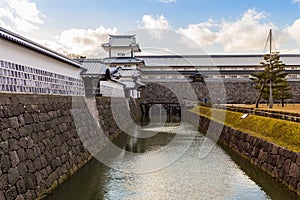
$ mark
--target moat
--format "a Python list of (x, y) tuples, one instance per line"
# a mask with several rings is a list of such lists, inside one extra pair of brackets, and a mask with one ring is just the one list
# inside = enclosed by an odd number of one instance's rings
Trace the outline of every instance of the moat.
[[(185, 132), (179, 132), (178, 124), (169, 124), (164, 125), (158, 124), (154, 126), (131, 130), (136, 136), (143, 135), (159, 130), (161, 132), (150, 138), (137, 138), (126, 135), (121, 135), (113, 142), (124, 150), (124, 151), (111, 162), (111, 167), (106, 166), (95, 159), (91, 161), (80, 170), (46, 199), (51, 200), (61, 199), (66, 200), (87, 200), (116, 199), (297, 199), (296, 195), (267, 175), (227, 148), (216, 145), (206, 157), (200, 159), (199, 154), (200, 148), (205, 138), (203, 134), (199, 132), (195, 134), (194, 130), (190, 124), (183, 124)], [(170, 151), (164, 152), (157, 161), (158, 163), (177, 153), (182, 154), (182, 148), (180, 144), (184, 142), (191, 142), (190, 146), (180, 158), (171, 163), (167, 166), (152, 172), (138, 173), (134, 173), (135, 169), (141, 167), (141, 163), (148, 163), (150, 155), (158, 153), (159, 149), (167, 145)], [(173, 143), (170, 142), (177, 133), (180, 139)], [(144, 154), (140, 157), (132, 157), (131, 152)], [(123, 169), (122, 172), (115, 169)]]

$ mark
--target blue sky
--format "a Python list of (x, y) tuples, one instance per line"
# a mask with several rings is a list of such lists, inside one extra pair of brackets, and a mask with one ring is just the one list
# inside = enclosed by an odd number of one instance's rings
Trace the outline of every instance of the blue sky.
[[(151, 45), (167, 51), (173, 51), (181, 53), (196, 54), (204, 51), (211, 54), (222, 53), (262, 53), (269, 28), (273, 29), (275, 34), (276, 48), (285, 53), (300, 53), (300, 0), (84, 0), (0, 0), (0, 26), (7, 28), (60, 52), (66, 54), (71, 53), (88, 55), (89, 56), (96, 55), (100, 44), (106, 40), (108, 34), (136, 33), (140, 43), (148, 47)], [(169, 38), (174, 38), (168, 42)]]

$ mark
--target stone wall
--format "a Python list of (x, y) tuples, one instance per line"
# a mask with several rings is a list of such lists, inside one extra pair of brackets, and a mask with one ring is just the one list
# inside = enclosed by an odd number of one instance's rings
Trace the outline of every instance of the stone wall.
[[(150, 83), (146, 84), (146, 87), (142, 90), (141, 97), (143, 101), (157, 101), (174, 102), (178, 101), (177, 97), (181, 98), (180, 95), (175, 96), (175, 94), (171, 91), (176, 91), (180, 94), (186, 94), (182, 95), (187, 99), (192, 99), (192, 93), (196, 94), (198, 99), (202, 100), (206, 97), (210, 102), (210, 96), (218, 97), (224, 87), (226, 94), (226, 99), (220, 99), (220, 103), (254, 103), (257, 96), (257, 92), (254, 88), (253, 83), (249, 81), (250, 82), (226, 82), (222, 83), (218, 82), (209, 82), (205, 83), (201, 82), (187, 83), (174, 82), (170, 83)], [(294, 98), (291, 102), (300, 102), (300, 82), (290, 82), (291, 87)], [(192, 91), (186, 91), (186, 84), (190, 84)], [(207, 85), (211, 88), (209, 92)]]
[[(0, 200), (21, 199), (32, 199), (41, 198), (62, 183), (90, 159), (91, 155), (84, 146), (89, 145), (96, 151), (103, 147), (104, 142), (95, 129), (97, 122), (93, 120), (85, 120), (92, 119), (91, 113), (87, 106), (83, 97), (52, 96), (42, 95), (32, 95), (8, 94), (0, 93), (0, 100), (0, 184)], [(97, 99), (100, 119), (98, 123), (103, 123), (105, 129), (105, 133), (111, 139), (119, 129), (114, 123), (110, 114), (110, 98)], [(138, 116), (138, 108), (137, 110), (135, 116)]]
[[(274, 177), (294, 191), (300, 196), (300, 154), (286, 149), (275, 144), (253, 136), (230, 127), (224, 125), (222, 132), (218, 140), (227, 145), (233, 149), (238, 152), (256, 166), (267, 173)], [(221, 125), (216, 122), (211, 121), (207, 118), (202, 116), (201, 115), (199, 119), (194, 113), (188, 113), (189, 117), (192, 122), (199, 124), (206, 132), (211, 122), (217, 125)]]

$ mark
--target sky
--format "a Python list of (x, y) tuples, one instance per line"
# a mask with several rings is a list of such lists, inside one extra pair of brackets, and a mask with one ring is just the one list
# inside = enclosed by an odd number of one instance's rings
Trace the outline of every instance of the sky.
[(136, 34), (137, 39), (144, 54), (158, 53), (163, 54), (230, 54), (263, 53), (267, 51), (266, 44), (269, 30), (272, 29), (274, 36), (274, 44), (272, 48), (283, 53), (300, 53), (300, 0), (0, 0), (0, 26), (10, 30), (63, 54), (76, 54), (91, 57), (106, 56), (100, 45), (108, 40), (108, 34)]

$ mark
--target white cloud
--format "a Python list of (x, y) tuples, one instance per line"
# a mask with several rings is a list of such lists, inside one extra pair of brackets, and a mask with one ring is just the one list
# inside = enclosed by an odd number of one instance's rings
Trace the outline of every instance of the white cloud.
[(293, 3), (300, 3), (300, 0), (292, 0)]
[(2, 0), (0, 4), (0, 25), (6, 28), (18, 30), (19, 31), (28, 32), (34, 29), (37, 29), (37, 25), (42, 24), (43, 24), (43, 22), (41, 18), (43, 17), (37, 7), (35, 3), (30, 0)]
[(44, 45), (54, 50), (64, 54), (76, 54), (84, 56), (96, 56), (101, 50), (101, 44), (108, 40), (108, 34), (117, 34), (117, 28), (105, 28), (101, 26), (95, 29), (74, 29), (64, 30), (59, 36), (55, 37), (55, 41), (39, 41)]
[(298, 19), (290, 26), (288, 26), (285, 30), (290, 36), (292, 39), (296, 41), (299, 46), (300, 46), (300, 33), (299, 35), (300, 31), (300, 18)]
[(220, 24), (220, 29), (217, 34), (218, 36), (216, 41), (222, 45), (225, 52), (242, 51), (256, 51), (263, 50), (265, 44), (267, 39), (267, 35), (270, 28), (277, 30), (277, 29), (273, 24), (269, 23), (265, 23), (261, 22), (266, 16), (263, 12), (258, 12), (253, 9), (248, 9), (244, 14), (242, 18), (237, 20), (233, 22), (228, 22), (224, 21), (224, 22)]
[(144, 15), (142, 18), (143, 25), (142, 28), (148, 29), (150, 33), (154, 35), (156, 38), (160, 38), (164, 31), (172, 29), (171, 28), (171, 26), (166, 18), (162, 15), (154, 17), (155, 16), (149, 15)]
[[(219, 23), (215, 23), (211, 20), (202, 23), (189, 25), (187, 28), (182, 28), (178, 29), (178, 33), (192, 40), (187, 43), (191, 44), (191, 42), (199, 47), (203, 48), (217, 44), (222, 46), (224, 52), (235, 52), (256, 51), (262, 52), (267, 40), (268, 33), (270, 28), (272, 28), (276, 34), (280, 32), (279, 36), (276, 39), (277, 47), (278, 47), (285, 42), (284, 38), (285, 36), (284, 32), (278, 29), (275, 25), (271, 23), (266, 23), (262, 21), (267, 17), (265, 13), (256, 11), (255, 9), (249, 9), (239, 18), (235, 20), (229, 21), (223, 21)], [(183, 39), (184, 43), (188, 41)]]
[(176, 3), (176, 0), (159, 0), (159, 2), (166, 3)]
[(201, 47), (203, 48), (213, 44), (216, 39), (217, 35), (217, 34), (210, 29), (216, 25), (214, 25), (212, 20), (210, 20), (208, 21), (203, 23), (195, 24), (191, 24), (186, 28), (179, 28), (177, 32), (184, 36), (182, 39), (185, 43), (187, 43), (192, 47), (197, 47), (195, 46)]
[(170, 24), (169, 23), (163, 15), (158, 16), (154, 17), (150, 15), (144, 15), (142, 18), (142, 19), (144, 26), (142, 27), (149, 29), (162, 29), (166, 30), (171, 28)]

